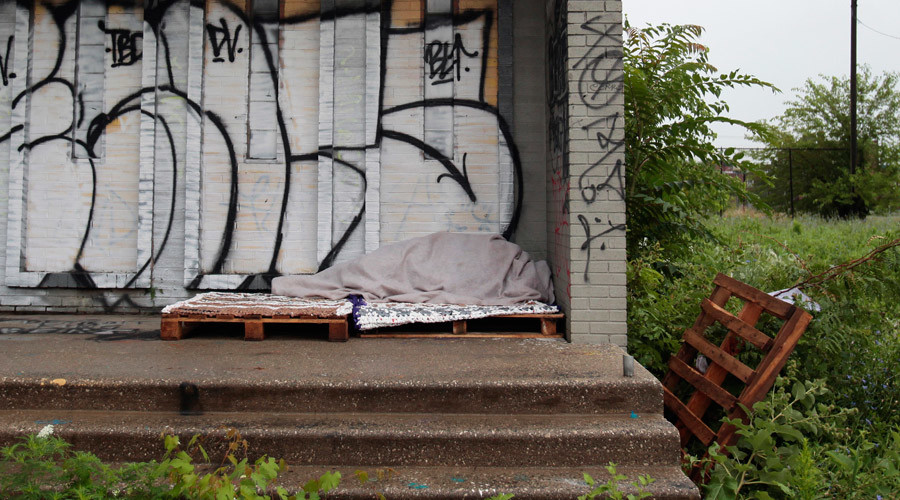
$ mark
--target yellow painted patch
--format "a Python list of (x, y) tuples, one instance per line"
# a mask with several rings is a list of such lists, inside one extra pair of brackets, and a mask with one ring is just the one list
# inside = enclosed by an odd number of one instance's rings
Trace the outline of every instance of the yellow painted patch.
[(321, 10), (321, 4), (320, 0), (284, 0), (281, 5), (281, 13), (282, 17), (288, 17), (301, 16), (319, 13)]
[(424, 22), (424, 0), (397, 0), (392, 4), (391, 17), (391, 27), (406, 27), (418, 25)]
[(121, 118), (117, 118), (111, 122), (107, 125), (106, 130), (107, 133), (111, 133), (116, 132), (120, 130), (122, 126)]
[(492, 12), (492, 22), (489, 40), (488, 61), (485, 77), (485, 101), (494, 106), (498, 106), (498, 87), (497, 83), (499, 79), (497, 64), (498, 58), (498, 41), (499, 37), (497, 0), (458, 0), (458, 10), (461, 12), (469, 10), (488, 10)]

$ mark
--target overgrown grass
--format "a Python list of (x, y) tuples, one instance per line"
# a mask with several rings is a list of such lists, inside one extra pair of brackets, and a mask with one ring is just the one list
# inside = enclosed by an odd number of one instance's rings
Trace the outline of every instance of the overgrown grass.
[[(707, 223), (716, 240), (699, 241), (676, 257), (656, 251), (629, 262), (629, 348), (641, 363), (660, 376), (666, 371), (665, 361), (678, 349), (684, 329), (691, 325), (699, 312), (699, 302), (710, 293), (712, 280), (719, 271), (767, 292), (787, 289), (836, 265), (861, 257), (876, 248), (900, 237), (900, 215), (846, 221), (821, 219), (812, 217), (770, 218), (754, 213), (733, 213)], [(801, 339), (784, 372), (787, 386), (821, 380), (827, 389), (817, 396), (819, 403), (848, 411), (842, 414), (842, 426), (850, 431), (841, 442), (821, 436), (804, 436), (812, 449), (806, 457), (825, 457), (824, 447), (850, 455), (861, 446), (872, 446), (865, 454), (879, 458), (900, 429), (900, 390), (896, 370), (900, 360), (900, 248), (895, 246), (836, 278), (803, 290), (821, 307)], [(900, 467), (895, 458), (887, 463)], [(895, 481), (888, 488), (900, 488)]]
[(202, 443), (207, 439), (197, 434), (184, 446), (176, 435), (162, 434), (165, 452), (161, 462), (154, 461), (116, 465), (108, 465), (91, 453), (74, 450), (69, 443), (53, 435), (53, 425), (48, 425), (39, 434), (23, 436), (18, 443), (0, 449), (0, 498), (14, 500), (105, 500), (111, 498), (150, 500), (273, 500), (320, 500), (324, 494), (337, 487), (341, 478), (340, 472), (329, 472), (302, 485), (296, 493), (291, 494), (283, 487), (275, 485), (275, 479), (288, 468), (284, 461), (262, 456), (251, 462), (246, 456), (248, 445), (236, 429), (228, 429), (223, 441), (228, 445), (219, 467), (210, 466), (211, 459)]

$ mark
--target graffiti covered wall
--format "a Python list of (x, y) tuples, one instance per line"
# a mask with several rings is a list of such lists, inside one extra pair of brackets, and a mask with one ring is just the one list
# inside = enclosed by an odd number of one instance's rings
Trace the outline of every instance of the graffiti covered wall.
[[(538, 258), (551, 256), (557, 274), (578, 272), (562, 250), (569, 235), (549, 228), (558, 200), (542, 186), (550, 182), (571, 183), (563, 153), (546, 168), (547, 149), (559, 148), (552, 102), (549, 123), (529, 117), (529, 109), (545, 105), (542, 71), (547, 58), (521, 48), (545, 45), (544, 0), (497, 0), (329, 0), (0, 0), (0, 167), (1, 210), (5, 248), (0, 307), (19, 310), (100, 310), (156, 308), (204, 289), (266, 290), (272, 277), (283, 274), (311, 273), (393, 242), (438, 231), (495, 232), (516, 240)], [(516, 24), (540, 27), (524, 33)], [(572, 294), (566, 281), (565, 306)]]

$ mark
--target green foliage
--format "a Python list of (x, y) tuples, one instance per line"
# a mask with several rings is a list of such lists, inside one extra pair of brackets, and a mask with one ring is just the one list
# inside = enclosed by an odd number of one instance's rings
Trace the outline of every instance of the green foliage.
[(627, 480), (627, 476), (617, 473), (616, 464), (610, 462), (606, 468), (611, 478), (605, 483), (598, 484), (589, 474), (585, 473), (583, 478), (591, 489), (589, 493), (578, 497), (578, 500), (592, 500), (596, 498), (607, 498), (615, 500), (638, 500), (649, 497), (652, 495), (646, 491), (645, 487), (655, 481), (647, 475), (640, 475), (637, 480), (630, 483), (631, 488), (635, 490), (635, 493), (624, 493), (621, 489), (620, 483)]
[[(196, 454), (202, 456), (204, 463), (209, 462), (209, 456), (201, 443), (199, 435), (195, 435), (183, 450), (178, 436), (164, 435), (166, 454), (156, 470), (156, 475), (165, 478), (171, 486), (171, 498), (188, 498), (200, 500), (228, 500), (232, 499), (253, 500), (270, 500), (270, 496), (265, 494), (270, 484), (287, 468), (285, 461), (263, 456), (251, 464), (245, 456), (240, 458), (236, 455), (242, 448), (245, 453), (248, 445), (237, 430), (231, 428), (226, 434), (228, 449), (222, 466), (209, 473), (201, 474), (194, 462)], [(339, 472), (329, 472), (304, 484), (301, 491), (295, 495), (291, 495), (281, 486), (274, 488), (279, 498), (286, 500), (319, 500), (321, 495), (337, 487), (341, 477)]]
[(746, 424), (738, 420), (725, 420), (738, 428), (739, 442), (724, 455), (716, 444), (709, 448), (710, 481), (704, 487), (706, 500), (718, 500), (751, 498), (760, 499), (786, 498), (808, 500), (823, 498), (875, 498), (879, 495), (887, 496), (900, 490), (900, 426), (885, 442), (875, 443), (869, 440), (867, 432), (852, 436), (845, 420), (856, 411), (820, 403), (816, 399), (827, 398), (829, 392), (822, 381), (789, 383), (787, 379), (780, 378), (772, 395), (767, 399), (754, 405), (752, 416)]
[[(787, 103), (787, 111), (772, 124), (772, 133), (761, 139), (773, 148), (794, 148), (790, 153), (784, 149), (765, 153), (763, 169), (776, 180), (771, 185), (759, 184), (753, 188), (770, 206), (784, 212), (790, 208), (788, 178), (793, 177), (794, 206), (798, 211), (829, 216), (865, 215), (869, 213), (888, 213), (900, 209), (900, 92), (897, 87), (900, 82), (900, 73), (886, 72), (878, 77), (866, 66), (861, 66), (858, 77), (858, 170), (852, 175), (850, 171), (850, 115), (849, 78), (820, 76), (819, 80), (808, 79), (798, 91), (798, 98)], [(793, 160), (793, 173), (789, 172), (789, 160)], [(810, 148), (828, 148), (828, 150), (810, 150)]]
[(20, 442), (0, 450), (0, 492), (4, 498), (19, 500), (58, 499), (101, 500), (116, 495), (123, 498), (162, 498), (163, 489), (155, 485), (151, 464), (129, 464), (116, 468), (104, 464), (93, 454), (72, 450), (70, 445), (61, 439), (48, 434), (48, 428), (52, 433), (52, 426), (47, 426), (40, 436), (30, 435), (23, 438)]
[[(668, 358), (678, 349), (683, 332), (696, 318), (701, 300), (709, 295), (713, 278), (719, 271), (765, 291), (786, 290), (802, 279), (839, 263), (860, 257), (885, 241), (900, 237), (900, 217), (870, 217), (866, 220), (828, 221), (812, 217), (773, 219), (751, 216), (729, 216), (708, 224), (718, 241), (693, 242), (680, 257), (663, 261), (662, 251), (650, 252), (628, 263), (628, 304), (629, 350), (640, 363), (660, 377), (666, 372)], [(900, 385), (895, 374), (896, 361), (900, 355), (900, 252), (895, 248), (880, 255), (879, 259), (858, 267), (846, 275), (806, 292), (821, 306), (792, 355), (786, 371), (790, 376), (802, 380), (824, 378), (832, 389), (835, 404), (860, 410), (852, 423), (864, 428), (879, 427), (877, 433), (884, 433), (890, 415), (900, 414)], [(772, 335), (771, 325), (764, 323), (762, 327)], [(671, 270), (664, 272), (657, 270), (671, 264)]]
[(727, 118), (729, 107), (722, 97), (723, 90), (738, 87), (762, 87), (778, 91), (771, 84), (735, 71), (720, 74), (708, 61), (708, 49), (698, 42), (703, 28), (691, 25), (677, 26), (665, 24), (640, 28), (633, 27), (626, 21), (624, 48), (626, 205), (628, 224), (628, 254), (636, 256), (657, 245), (669, 252), (677, 252), (682, 244), (694, 237), (707, 234), (703, 216), (720, 212), (736, 197), (742, 200), (755, 200), (739, 180), (720, 172), (721, 165), (734, 165), (745, 171), (757, 172), (755, 165), (733, 150), (722, 151), (713, 145), (715, 135), (710, 126), (714, 123), (727, 123), (743, 127), (756, 134), (765, 135), (768, 129), (760, 125)]
[(113, 497), (120, 498), (171, 500), (186, 498), (200, 500), (270, 500), (267, 491), (273, 488), (280, 500), (319, 500), (323, 494), (336, 488), (341, 478), (340, 472), (328, 472), (304, 485), (299, 493), (291, 496), (284, 487), (273, 485), (279, 474), (287, 468), (284, 461), (262, 456), (251, 464), (246, 457), (240, 458), (236, 455), (242, 447), (246, 452), (247, 444), (235, 429), (227, 431), (228, 448), (221, 466), (211, 472), (203, 473), (204, 465), (195, 463), (195, 456), (202, 456), (204, 463), (209, 463), (209, 456), (202, 445), (200, 436), (195, 434), (184, 448), (176, 435), (163, 435), (165, 454), (161, 462), (136, 463), (114, 468), (104, 464), (93, 454), (71, 450), (68, 443), (51, 435), (53, 426), (48, 426), (49, 432), (24, 437), (21, 442), (0, 450), (0, 491), (4, 499), (27, 500), (100, 500)]
[[(805, 290), (822, 309), (812, 312), (814, 318), (787, 363), (779, 389), (758, 407), (756, 417), (742, 431), (737, 453), (721, 459), (716, 478), (705, 491), (705, 498), (878, 498), (895, 498), (900, 489), (895, 471), (898, 467), (900, 385), (895, 368), (900, 355), (900, 249), (894, 248), (832, 280)], [(680, 346), (681, 336), (697, 317), (700, 301), (710, 294), (712, 278), (720, 271), (765, 291), (783, 290), (837, 264), (859, 258), (880, 245), (900, 237), (900, 215), (859, 220), (825, 220), (817, 217), (769, 218), (744, 213), (707, 222), (716, 239), (691, 242), (687, 251), (666, 259), (666, 253), (657, 248), (629, 262), (629, 352), (660, 377), (666, 372), (665, 362)], [(781, 321), (763, 320), (758, 327), (771, 335)], [(744, 362), (756, 350), (745, 349)], [(824, 378), (827, 392), (820, 383), (807, 382)], [(788, 495), (779, 484), (792, 490)], [(713, 449), (712, 456), (722, 455)]]

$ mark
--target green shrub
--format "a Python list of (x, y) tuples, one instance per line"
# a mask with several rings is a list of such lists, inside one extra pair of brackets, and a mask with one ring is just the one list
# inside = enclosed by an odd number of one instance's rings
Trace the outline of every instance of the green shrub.
[[(804, 290), (820, 306), (783, 371), (785, 387), (804, 386), (804, 393), (812, 380), (822, 379), (830, 391), (814, 390), (815, 405), (808, 409), (802, 399), (791, 403), (803, 417), (788, 412), (787, 419), (819, 421), (814, 427), (791, 423), (796, 433), (780, 426), (781, 433), (762, 423), (786, 404), (784, 388), (762, 403), (763, 414), (743, 430), (758, 437), (741, 438), (736, 455), (721, 464), (711, 498), (877, 498), (898, 498), (900, 491), (896, 478), (900, 404), (900, 386), (895, 368), (900, 357), (900, 248), (895, 247), (835, 278)], [(655, 248), (628, 261), (628, 304), (629, 352), (659, 377), (666, 373), (668, 358), (678, 350), (684, 330), (692, 324), (699, 313), (699, 302), (710, 294), (714, 277), (719, 271), (767, 292), (786, 289), (835, 265), (862, 257), (878, 246), (900, 237), (900, 216), (870, 217), (866, 220), (830, 221), (815, 217), (769, 218), (750, 213), (727, 216), (707, 223), (715, 239), (691, 241), (684, 252), (672, 253)], [(770, 333), (781, 321), (762, 320), (759, 328)], [(753, 366), (755, 349), (746, 349), (740, 358)], [(823, 419), (837, 430), (822, 434)], [(787, 494), (775, 482), (786, 484), (793, 493)], [(831, 409), (823, 415), (818, 405)], [(778, 480), (787, 473), (790, 482)]]
[(591, 491), (584, 495), (578, 497), (578, 500), (592, 500), (596, 498), (607, 498), (615, 500), (638, 500), (649, 497), (652, 495), (646, 491), (645, 487), (655, 481), (648, 475), (640, 475), (636, 481), (628, 483), (635, 491), (635, 493), (624, 493), (621, 489), (620, 485), (623, 481), (627, 481), (627, 476), (617, 473), (617, 467), (615, 463), (610, 462), (606, 468), (611, 478), (605, 483), (598, 483), (587, 473), (584, 474), (584, 479)]
[(202, 456), (204, 464), (211, 461), (197, 434), (183, 448), (177, 435), (164, 435), (165, 454), (161, 462), (133, 463), (114, 468), (103, 463), (91, 453), (70, 450), (71, 446), (63, 440), (52, 435), (52, 424), (39, 434), (22, 437), (21, 442), (0, 450), (0, 493), (4, 499), (25, 500), (96, 500), (112, 498), (144, 499), (251, 500), (270, 500), (267, 490), (274, 489), (278, 498), (285, 500), (316, 500), (339, 484), (341, 476), (338, 472), (329, 472), (305, 484), (299, 493), (291, 495), (282, 486), (273, 486), (277, 476), (287, 468), (285, 462), (264, 456), (251, 463), (244, 457), (238, 458), (241, 448), (246, 452), (247, 443), (235, 429), (226, 432), (228, 446), (221, 466), (203, 474), (204, 465), (194, 463), (197, 456)]
[(130, 464), (115, 468), (105, 465), (93, 454), (72, 450), (70, 445), (63, 440), (51, 435), (53, 426), (48, 426), (38, 435), (25, 436), (19, 443), (0, 449), (0, 492), (5, 499), (104, 499), (115, 496), (126, 498), (162, 498), (165, 489), (156, 485), (152, 464)]
[(787, 378), (779, 378), (772, 396), (754, 406), (749, 422), (745, 424), (738, 420), (726, 420), (737, 428), (739, 439), (736, 445), (727, 448), (728, 454), (723, 454), (716, 444), (709, 448), (709, 462), (702, 465), (711, 467), (709, 482), (703, 487), (706, 500), (749, 498), (763, 499), (780, 498), (800, 499), (839, 498), (888, 498), (900, 490), (900, 427), (890, 433), (889, 438), (881, 442), (872, 442), (868, 432), (853, 433), (854, 429), (847, 426), (847, 419), (857, 411), (824, 404), (817, 399), (828, 399), (829, 392), (822, 381), (808, 382), (794, 382), (790, 388)]

